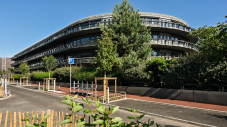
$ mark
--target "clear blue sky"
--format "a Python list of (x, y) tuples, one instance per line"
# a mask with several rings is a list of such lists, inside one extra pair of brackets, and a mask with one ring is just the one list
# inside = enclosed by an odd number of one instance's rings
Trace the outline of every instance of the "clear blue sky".
[[(107, 13), (111, 13), (114, 6), (116, 2), (120, 4), (122, 0), (0, 0), (0, 57), (11, 57), (28, 47), (50, 35), (60, 29), (68, 25), (73, 22), (86, 17), (99, 14)], [(151, 12), (165, 14), (177, 17), (187, 22), (191, 27), (196, 28), (200, 27), (204, 25), (213, 26), (218, 22), (222, 22), (226, 20), (225, 15), (227, 15), (227, 0), (130, 0), (131, 4), (133, 5), (135, 9), (138, 9), (142, 12)]]

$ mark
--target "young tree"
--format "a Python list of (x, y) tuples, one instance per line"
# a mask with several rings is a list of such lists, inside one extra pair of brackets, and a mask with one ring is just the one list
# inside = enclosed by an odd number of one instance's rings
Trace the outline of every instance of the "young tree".
[(49, 79), (50, 77), (50, 73), (53, 69), (57, 67), (57, 59), (55, 59), (55, 57), (51, 55), (49, 57), (45, 56), (46, 57), (42, 58), (42, 65), (49, 73)]
[(6, 77), (5, 74), (6, 76), (6, 71), (4, 70), (3, 69), (2, 74), (3, 76), (1, 77)]
[(21, 65), (20, 63), (19, 70), (24, 77), (26, 76), (26, 75), (30, 70), (30, 69), (27, 64), (27, 62), (23, 62)]
[(120, 4), (116, 4), (113, 10), (112, 15), (112, 22), (109, 21), (107, 25), (108, 31), (111, 31), (113, 43), (118, 46), (117, 47), (117, 51), (119, 55), (119, 57), (117, 60), (119, 67), (123, 70), (130, 68), (133, 66), (138, 66), (140, 62), (144, 62), (152, 52), (151, 44), (149, 44), (151, 37), (151, 33), (149, 29), (149, 28), (144, 25), (143, 26), (143, 21), (140, 17), (139, 10), (135, 11), (133, 6), (126, 0), (122, 0), (124, 1)]
[(10, 71), (11, 76), (15, 73), (15, 69), (11, 67), (12, 68), (8, 68), (9, 73)]
[(99, 44), (97, 51), (97, 61), (98, 69), (99, 69), (103, 71), (104, 71), (104, 77), (106, 77), (106, 72), (111, 71), (112, 71), (112, 68), (115, 63), (117, 56), (117, 45), (113, 44), (112, 39), (112, 32), (107, 27), (102, 25), (101, 28), (102, 33), (101, 35), (102, 39), (98, 40)]

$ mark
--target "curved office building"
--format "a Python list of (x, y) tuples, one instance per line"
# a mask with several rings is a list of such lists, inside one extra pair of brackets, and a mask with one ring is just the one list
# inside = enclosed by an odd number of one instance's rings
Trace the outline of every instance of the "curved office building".
[[(38, 69), (41, 67), (40, 64), (42, 57), (49, 55), (53, 55), (58, 61), (58, 65), (64, 65), (69, 57), (74, 58), (77, 64), (83, 63), (83, 64), (95, 62), (93, 58), (97, 56), (95, 51), (98, 45), (97, 38), (101, 38), (100, 24), (105, 24), (109, 20), (111, 21), (112, 14), (108, 13), (89, 17), (76, 21), (38, 42), (18, 53), (11, 59), (15, 61), (12, 65), (16, 68), (24, 61), (26, 60), (31, 68), (32, 69)], [(187, 52), (193, 52), (197, 50), (194, 47), (197, 41), (197, 38), (191, 38), (187, 36), (191, 32), (191, 27), (184, 21), (178, 18), (171, 16), (163, 14), (153, 13), (148, 13), (140, 12), (144, 24), (151, 29), (152, 34), (152, 38), (150, 42), (154, 51), (154, 52), (152, 57), (156, 56), (163, 57), (167, 59), (171, 59), (173, 57), (179, 57), (181, 53), (183, 55)]]

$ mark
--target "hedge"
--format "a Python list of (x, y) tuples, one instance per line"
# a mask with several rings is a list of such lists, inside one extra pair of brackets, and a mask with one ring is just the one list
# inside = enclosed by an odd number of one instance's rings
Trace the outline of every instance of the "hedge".
[[(49, 78), (49, 72), (37, 72), (33, 75), (32, 79), (36, 81), (43, 81), (44, 78)], [(50, 74), (50, 78), (53, 78), (54, 72), (53, 70)]]
[(19, 78), (23, 76), (20, 74), (14, 74), (13, 76), (15, 80), (19, 80), (21, 79)]

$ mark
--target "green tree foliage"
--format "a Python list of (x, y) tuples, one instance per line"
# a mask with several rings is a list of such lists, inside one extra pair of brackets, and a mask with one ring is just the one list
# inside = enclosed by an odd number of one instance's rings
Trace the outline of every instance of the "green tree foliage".
[(104, 76), (106, 76), (106, 72), (111, 71), (112, 71), (112, 68), (115, 63), (117, 56), (117, 45), (114, 45), (112, 41), (112, 31), (106, 26), (101, 26), (102, 35), (101, 33), (101, 35), (102, 39), (98, 40), (99, 44), (97, 51), (97, 63), (96, 61), (98, 68), (99, 69), (103, 71), (104, 71)]
[(165, 79), (164, 77), (163, 79), (166, 84), (167, 85), (172, 86), (176, 88), (180, 88), (180, 86), (182, 86), (186, 84), (192, 84), (196, 86), (197, 87), (196, 89), (206, 88), (210, 88), (215, 85), (218, 86), (224, 86), (227, 82), (227, 66), (226, 62), (227, 58), (223, 57), (219, 57), (203, 54), (191, 54), (191, 55), (179, 58), (174, 63), (170, 64), (170, 66), (164, 74)]
[(192, 30), (192, 31), (189, 36), (196, 37), (199, 39), (198, 42), (198, 46), (201, 53), (205, 53), (207, 54), (219, 56), (222, 55), (226, 55), (227, 51), (227, 21), (226, 21), (222, 23), (218, 22), (216, 26), (211, 26), (207, 27), (206, 25), (197, 29)]
[(23, 76), (20, 74), (14, 74), (13, 76), (15, 80), (19, 80), (21, 79), (19, 78)]
[[(33, 76), (31, 78), (36, 81), (43, 81), (44, 78), (53, 78), (53, 75), (54, 75), (54, 71), (51, 72), (50, 75), (49, 75), (49, 72), (34, 72)], [(51, 76), (49, 77), (49, 76)]]
[(13, 68), (8, 68), (9, 73), (10, 71), (11, 76), (15, 73), (15, 69)]
[(50, 74), (53, 69), (57, 67), (57, 59), (53, 58), (55, 57), (51, 55), (49, 57), (45, 56), (46, 57), (42, 58), (42, 65), (49, 73), (49, 77), (50, 79)]
[(2, 72), (2, 77), (6, 77), (6, 71), (4, 69)]
[(149, 81), (151, 77), (147, 72), (146, 63), (141, 63), (137, 66), (135, 66), (125, 70), (126, 71), (122, 72), (122, 75), (119, 75), (119, 80), (122, 82), (131, 82), (129, 83), (135, 82), (133, 83), (138, 82), (149, 82)]
[(175, 61), (175, 59), (169, 60), (165, 60), (164, 58), (160, 57), (156, 57), (152, 58), (152, 59), (148, 61), (147, 66), (147, 70), (149, 74), (153, 77), (154, 82), (159, 83), (160, 83), (163, 73), (166, 71), (167, 67), (169, 67), (170, 63), (173, 61)]
[(94, 81), (94, 79), (97, 75), (98, 74), (98, 70), (94, 69), (96, 68), (92, 68), (86, 67), (85, 69), (85, 67), (81, 69), (75, 73), (74, 78), (75, 80), (80, 81)]
[(27, 64), (27, 62), (22, 62), (24, 63), (20, 64), (19, 69), (20, 73), (25, 77), (26, 75), (30, 70), (30, 69)]
[(147, 43), (150, 42), (151, 36), (151, 34), (149, 30), (146, 26), (141, 23), (144, 22), (140, 18), (139, 10), (135, 11), (133, 6), (126, 0), (122, 0), (124, 1), (120, 4), (116, 4), (113, 10), (112, 15), (112, 21), (109, 21), (106, 26), (107, 30), (106, 31), (111, 33), (113, 42), (117, 47), (117, 51), (119, 56), (116, 61), (119, 68), (124, 71), (127, 69), (131, 68), (131, 66), (138, 66), (140, 62), (142, 62), (148, 58), (152, 51), (151, 46), (151, 45)]
[[(70, 67), (65, 67), (67, 66), (63, 67), (60, 67), (55, 69), (55, 72), (54, 77), (57, 78), (58, 81), (65, 81), (63, 82), (69, 81), (70, 77)], [(73, 76), (84, 67), (80, 66), (71, 66), (71, 72), (72, 76)]]

